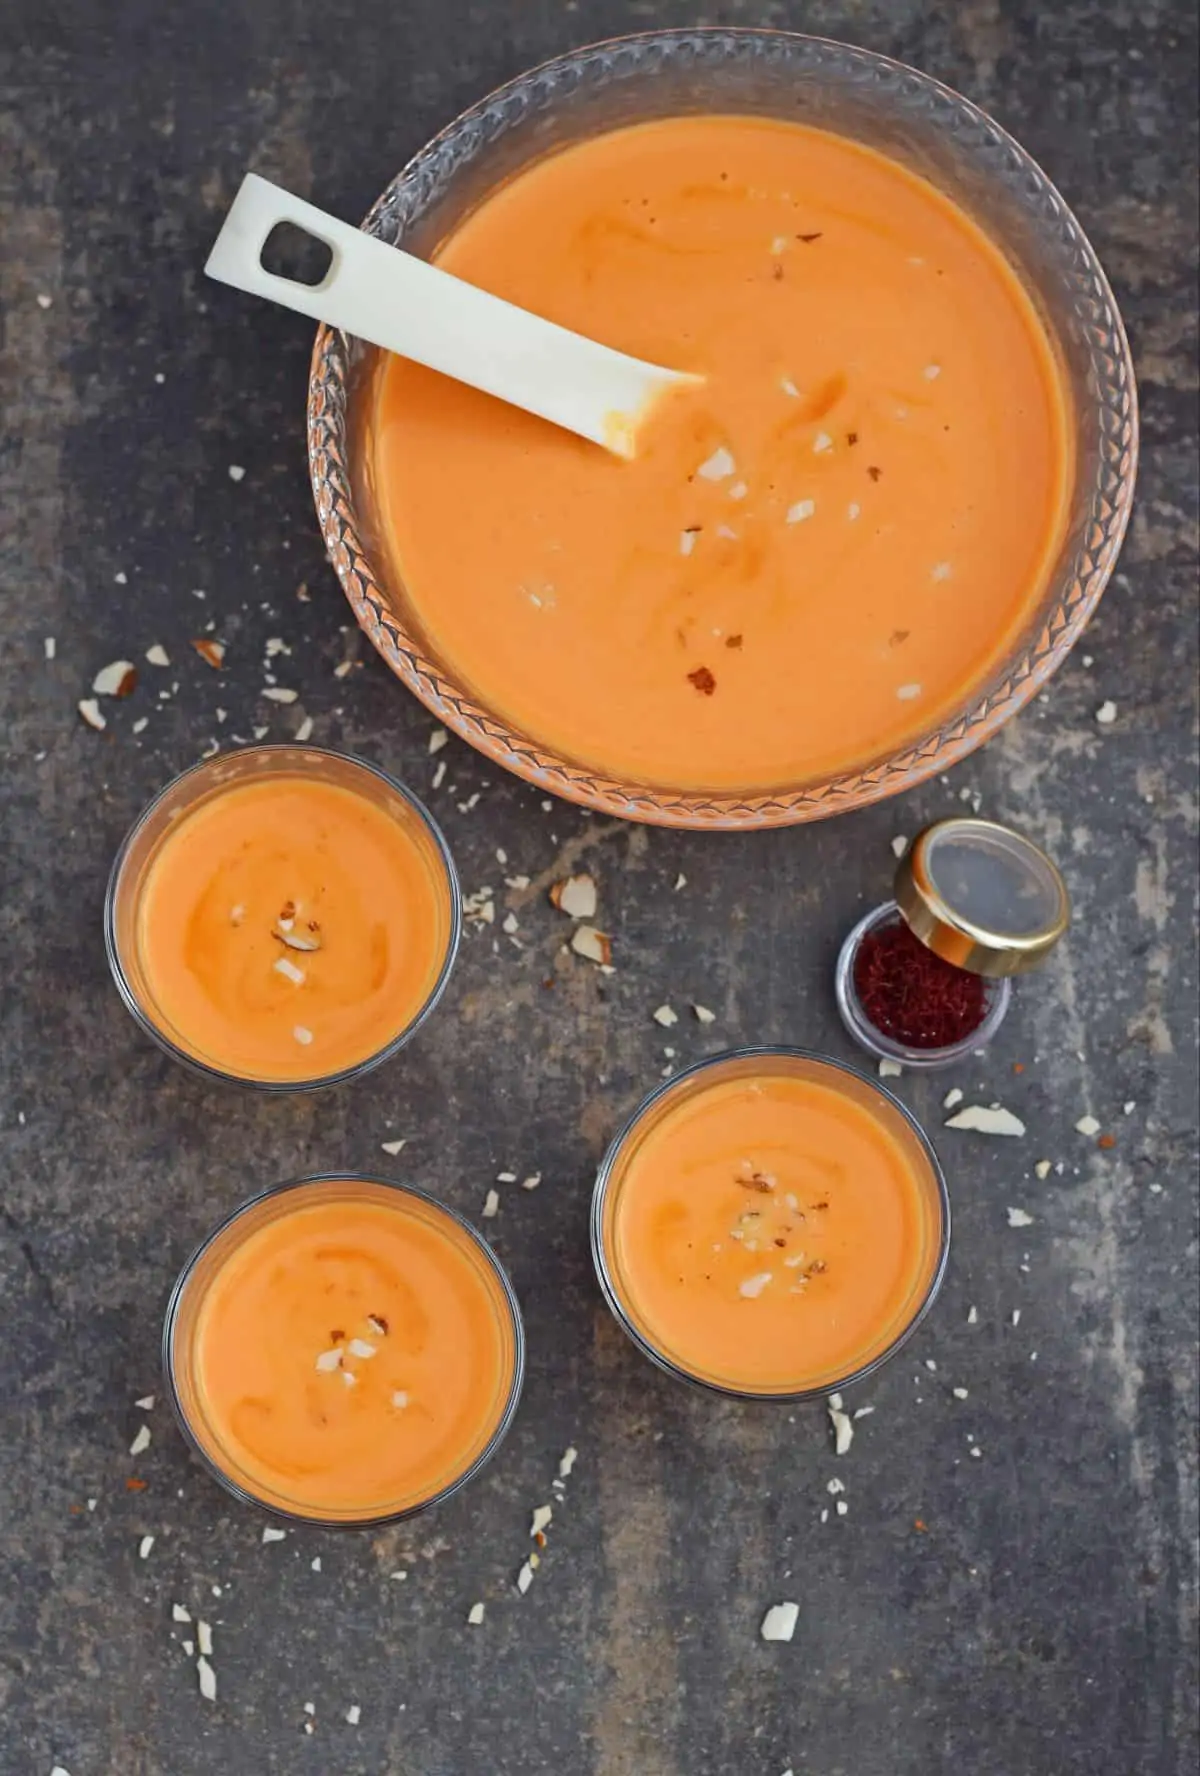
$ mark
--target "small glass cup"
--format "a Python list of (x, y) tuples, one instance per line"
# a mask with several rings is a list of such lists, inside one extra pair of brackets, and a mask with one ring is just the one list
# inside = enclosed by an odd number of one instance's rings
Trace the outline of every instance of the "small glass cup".
[[(122, 843), (112, 866), (104, 909), (105, 946), (112, 976), (124, 1003), (137, 1023), (166, 1053), (205, 1078), (281, 1093), (314, 1090), (359, 1078), (396, 1054), (418, 1030), (442, 996), (455, 960), (461, 936), (461, 896), (456, 868), (445, 838), (426, 808), (405, 786), (368, 761), (326, 748), (283, 743), (246, 748), (199, 763), (172, 780), (144, 809)], [(286, 777), (306, 776), (365, 797), (395, 818), (422, 850), (445, 894), (445, 947), (442, 962), (428, 994), (414, 1016), (375, 1052), (331, 1074), (279, 1079), (252, 1077), (211, 1064), (194, 1053), (156, 1004), (141, 956), (138, 935), (142, 896), (151, 866), (167, 834), (204, 802), (237, 786)]]
[[(209, 1234), (186, 1263), (173, 1288), (163, 1322), (162, 1361), (168, 1397), (183, 1435), (208, 1472), (235, 1497), (285, 1521), (329, 1528), (374, 1528), (407, 1519), (444, 1501), (475, 1477), (495, 1454), (510, 1427), (520, 1399), (525, 1369), (525, 1338), (520, 1307), (508, 1277), (485, 1240), (460, 1214), (418, 1189), (362, 1174), (318, 1174), (273, 1186), (238, 1206)], [(506, 1361), (507, 1382), (497, 1395), (489, 1422), (481, 1427), (478, 1443), (465, 1465), (426, 1497), (400, 1501), (383, 1513), (319, 1512), (279, 1494), (269, 1495), (238, 1467), (206, 1415), (196, 1370), (195, 1333), (207, 1288), (248, 1237), (267, 1224), (310, 1204), (362, 1200), (387, 1203), (401, 1197), (430, 1220), (449, 1224), (457, 1237), (466, 1236), (467, 1248), (493, 1289)]]
[[(669, 1375), (725, 1397), (799, 1402), (823, 1397), (866, 1379), (905, 1345), (932, 1307), (943, 1281), (949, 1253), (950, 1205), (944, 1174), (929, 1140), (909, 1110), (886, 1089), (845, 1064), (797, 1047), (745, 1047), (696, 1062), (651, 1092), (613, 1140), (601, 1164), (593, 1192), (590, 1226), (592, 1256), (601, 1290), (614, 1317), (644, 1356)], [(846, 1373), (817, 1374), (804, 1386), (786, 1390), (734, 1386), (716, 1376), (690, 1369), (658, 1343), (637, 1310), (623, 1281), (614, 1235), (618, 1200), (630, 1160), (645, 1139), (687, 1094), (698, 1094), (730, 1079), (761, 1077), (765, 1072), (810, 1081), (839, 1091), (878, 1120), (903, 1151), (922, 1189), (924, 1264), (912, 1291), (885, 1329), (886, 1341), (866, 1360)]]
[(878, 1059), (892, 1060), (914, 1070), (934, 1070), (949, 1067), (990, 1042), (1003, 1022), (1011, 1001), (1012, 987), (1009, 977), (981, 978), (986, 1010), (980, 1024), (963, 1039), (943, 1047), (918, 1049), (901, 1043), (876, 1027), (867, 1015), (856, 987), (855, 970), (861, 943), (868, 934), (903, 921), (897, 901), (891, 900), (870, 911), (851, 929), (842, 946), (835, 970), (835, 994), (839, 1012), (848, 1033), (861, 1048)]

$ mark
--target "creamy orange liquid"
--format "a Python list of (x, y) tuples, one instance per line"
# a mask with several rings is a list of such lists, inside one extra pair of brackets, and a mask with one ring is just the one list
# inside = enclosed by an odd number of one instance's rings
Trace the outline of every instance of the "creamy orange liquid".
[(617, 1190), (606, 1245), (625, 1309), (648, 1341), (690, 1374), (743, 1391), (799, 1391), (843, 1379), (884, 1351), (918, 1311), (936, 1266), (941, 1221), (930, 1177), (916, 1173), (912, 1160), (883, 1120), (835, 1086), (766, 1073), (722, 1082), (684, 1096), (642, 1139)]
[(453, 905), (446, 873), (428, 835), (351, 790), (303, 776), (281, 776), (216, 792), (169, 831), (149, 867), (138, 910), (138, 952), (147, 992), (166, 1032), (186, 1051), (211, 1066), (240, 1076), (273, 1081), (320, 1078), (364, 1061), (381, 1049), (418, 1014), (436, 983), (449, 945)]
[(385, 358), (377, 383), (370, 465), (390, 554), (434, 648), (486, 705), (561, 754), (621, 777), (672, 787), (753, 788), (819, 779), (891, 751), (936, 726), (996, 669), (1034, 608), (1061, 540), (1073, 469), (1067, 402), (1053, 352), (1030, 302), (994, 246), (960, 210), (917, 177), (852, 141), (797, 125), (714, 116), (663, 121), (605, 135), (546, 159), (488, 198), (437, 253), (443, 268), (615, 347), (707, 378), (702, 391), (667, 402), (645, 430), (632, 463), (405, 361)]
[(426, 1501), (463, 1474), (486, 1446), (505, 1412), (517, 1361), (510, 1313), (499, 1282), (475, 1244), (451, 1218), (414, 1198), (386, 1192), (393, 1200), (344, 1200), (304, 1205), (258, 1227), (225, 1260), (207, 1286), (191, 1337), (193, 1385), (183, 1404), (191, 1427), (219, 1466), (264, 1501), (305, 1515), (378, 1517)]

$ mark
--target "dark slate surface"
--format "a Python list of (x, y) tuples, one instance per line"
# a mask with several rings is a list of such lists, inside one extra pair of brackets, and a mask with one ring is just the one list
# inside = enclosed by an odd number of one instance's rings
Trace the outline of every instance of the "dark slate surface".
[[(1194, 1767), (1194, 1051), (1195, 45), (1191, 5), (1025, 0), (717, 5), (708, 21), (788, 24), (850, 38), (925, 66), (994, 110), (1054, 175), (1096, 242), (1128, 316), (1144, 394), (1145, 444), (1139, 508), (1120, 570), (1086, 641), (1041, 701), (949, 781), (832, 825), (726, 840), (640, 830), (553, 807), (452, 742), (448, 785), (433, 797), (470, 887), (499, 882), (496, 846), (540, 887), (519, 903), (525, 951), (470, 936), (443, 1009), (407, 1055), (360, 1086), (310, 1100), (265, 1101), (203, 1088), (142, 1041), (109, 985), (98, 932), (111, 851), (146, 796), (217, 737), (314, 718), (316, 738), (358, 749), (429, 788), (428, 721), (356, 633), (318, 545), (302, 456), (308, 328), (202, 281), (200, 264), (242, 170), (251, 166), (352, 217), (431, 131), (498, 80), (558, 49), (620, 30), (701, 17), (689, 4), (534, 0), (269, 0), (223, 7), (9, 0), (0, 52), (3, 341), (2, 876), (3, 1429), (0, 1450), (0, 1766), (5, 1776), (293, 1776), (564, 1776), (1163, 1775)], [(1079, 909), (1074, 937), (1044, 977), (1024, 984), (1002, 1040), (958, 1082), (1017, 1108), (1031, 1129), (1021, 1144), (942, 1135), (958, 1226), (945, 1295), (911, 1350), (853, 1398), (876, 1408), (837, 1462), (821, 1410), (761, 1410), (694, 1397), (645, 1366), (606, 1318), (590, 1273), (584, 1230), (590, 1174), (608, 1134), (664, 1063), (653, 1006), (700, 996), (720, 1013), (710, 1032), (685, 1021), (669, 1038), (684, 1057), (736, 1040), (795, 1039), (847, 1056), (830, 998), (838, 937), (890, 877), (889, 839), (953, 805), (964, 787), (1053, 847), (1068, 871)], [(191, 1463), (160, 1405), (148, 1455), (131, 1462), (135, 1396), (157, 1390), (158, 1321), (173, 1274), (196, 1239), (243, 1192), (306, 1169), (378, 1166), (389, 1135), (410, 1138), (396, 1169), (474, 1215), (498, 1169), (542, 1169), (541, 1191), (505, 1200), (494, 1234), (527, 1309), (531, 1373), (517, 1428), (488, 1475), (434, 1517), (378, 1537), (298, 1533), (275, 1545)], [(539, 889), (575, 860), (597, 871), (620, 968), (607, 986), (582, 963), (543, 991), (563, 930)], [(172, 655), (97, 736), (74, 713), (96, 668), (159, 641)], [(513, 1594), (530, 1518), (570, 1441), (580, 1456), (533, 1591)], [(170, 1615), (176, 1601), (214, 1622), (220, 1700), (204, 1703)], [(262, 644), (278, 634), (303, 701), (284, 711), (260, 701)], [(761, 1611), (785, 1595), (802, 1605), (791, 1646), (760, 1643)], [(210, 617), (230, 650), (218, 677), (186, 645)], [(900, 1088), (935, 1129), (946, 1079)], [(1118, 1136), (1110, 1153), (1072, 1132), (1087, 1109)], [(821, 1526), (833, 1475), (845, 1477), (849, 1515)], [(1010, 1203), (1034, 1214), (1027, 1232), (1007, 1228)], [(483, 1629), (463, 1625), (476, 1597), (489, 1604)], [(1038, 1184), (1038, 1157), (1066, 1163)]]

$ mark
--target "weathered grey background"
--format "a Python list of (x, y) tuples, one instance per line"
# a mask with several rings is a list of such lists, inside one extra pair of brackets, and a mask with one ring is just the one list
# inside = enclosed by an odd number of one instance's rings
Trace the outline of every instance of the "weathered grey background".
[[(2, 879), (0, 1766), (4, 1776), (264, 1776), (782, 1776), (1152, 1776), (1195, 1767), (1194, 769), (1196, 454), (1194, 8), (1184, 0), (992, 0), (694, 5), (623, 0), (257, 0), (256, 5), (4, 0), (0, 36), (3, 344)], [(1054, 176), (1093, 237), (1125, 307), (1142, 379), (1145, 429), (1140, 504), (1120, 569), (1085, 644), (1036, 706), (946, 782), (829, 826), (724, 840), (601, 823), (506, 779), (454, 741), (446, 787), (432, 796), (470, 888), (502, 881), (496, 846), (539, 887), (518, 901), (525, 950), (470, 934), (442, 1011), (402, 1060), (349, 1091), (277, 1102), (205, 1089), (142, 1041), (109, 985), (99, 936), (109, 857), (145, 798), (214, 739), (314, 717), (316, 738), (360, 750), (429, 790), (428, 719), (361, 642), (317, 542), (301, 444), (309, 328), (203, 281), (200, 268), (227, 201), (250, 166), (353, 218), (427, 135), (493, 84), (559, 49), (621, 30), (704, 18), (838, 34), (919, 64), (992, 109)], [(1043, 977), (1023, 984), (1002, 1040), (958, 1082), (1018, 1109), (1031, 1131), (1020, 1144), (941, 1136), (958, 1221), (948, 1286), (916, 1345), (852, 1401), (874, 1405), (846, 1459), (833, 1459), (823, 1413), (720, 1405), (661, 1379), (609, 1324), (588, 1267), (585, 1203), (602, 1144), (664, 1063), (655, 1005), (700, 997), (720, 1013), (711, 1031), (685, 1020), (669, 1039), (687, 1057), (737, 1040), (792, 1039), (847, 1055), (831, 1001), (831, 963), (846, 925), (888, 886), (891, 837), (954, 805), (962, 787), (1054, 848), (1078, 902), (1073, 938)], [(243, 1192), (309, 1168), (386, 1166), (381, 1141), (409, 1137), (395, 1170), (475, 1215), (497, 1170), (542, 1169), (540, 1191), (507, 1195), (493, 1232), (527, 1310), (531, 1371), (518, 1425), (488, 1475), (434, 1517), (380, 1537), (299, 1533), (275, 1545), (193, 1465), (159, 1405), (148, 1455), (131, 1461), (135, 1396), (156, 1390), (159, 1318), (173, 1274), (195, 1241)], [(619, 972), (555, 963), (563, 929), (539, 888), (575, 860), (597, 871)], [(160, 641), (172, 654), (97, 735), (74, 712), (98, 666)], [(529, 1522), (569, 1441), (581, 1452), (532, 1592), (513, 1593)], [(206, 1704), (170, 1619), (175, 1600), (215, 1621), (219, 1701)], [(303, 694), (289, 710), (261, 701), (263, 646), (286, 640), (279, 676)], [(759, 1642), (763, 1608), (790, 1595), (802, 1610), (790, 1647)], [(230, 651), (218, 677), (186, 645), (210, 618)], [(935, 1131), (947, 1078), (900, 1088)], [(1086, 1110), (1118, 1137), (1108, 1153), (1072, 1130)], [(820, 1524), (833, 1475), (845, 1478), (849, 1515)], [(1038, 1184), (1031, 1168), (1043, 1155), (1066, 1166)], [(1027, 1232), (1008, 1229), (1008, 1204), (1035, 1216)], [(476, 1597), (489, 1604), (483, 1629), (463, 1625)]]

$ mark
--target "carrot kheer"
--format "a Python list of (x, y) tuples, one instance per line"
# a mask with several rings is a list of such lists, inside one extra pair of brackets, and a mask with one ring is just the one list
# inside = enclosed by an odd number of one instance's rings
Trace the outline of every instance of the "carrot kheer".
[(484, 705), (562, 756), (626, 780), (679, 789), (742, 790), (821, 780), (897, 750), (958, 710), (998, 669), (1037, 606), (1063, 537), (1074, 469), (1068, 400), (1055, 351), (1028, 295), (997, 247), (951, 200), (901, 165), (849, 139), (796, 124), (729, 115), (663, 119), (601, 135), (545, 158), (488, 197), (438, 248), (442, 268), (637, 357), (703, 375), (703, 386), (667, 396), (642, 427), (631, 463), (411, 362), (380, 357), (367, 452), (387, 552), (431, 648)]
[(643, 1131), (632, 1130), (628, 1160), (617, 1166), (604, 1226), (604, 1256), (623, 1312), (648, 1344), (685, 1374), (729, 1390), (750, 1393), (795, 1393), (836, 1385), (885, 1353), (911, 1324), (929, 1295), (941, 1259), (942, 1211), (932, 1170), (897, 1129), (898, 1115), (872, 1087), (846, 1088), (840, 1069), (819, 1067), (829, 1080), (773, 1070), (768, 1059), (760, 1070), (683, 1083)]
[(138, 961), (153, 1019), (188, 1055), (224, 1073), (269, 1083), (325, 1078), (373, 1058), (417, 1017), (436, 987), (452, 938), (454, 892), (437, 846), (414, 810), (395, 815), (365, 794), (296, 770), (216, 790), (168, 830), (151, 860), (140, 892), (137, 922)]
[(184, 1415), (195, 1438), (221, 1471), (264, 1503), (299, 1515), (348, 1520), (396, 1514), (427, 1502), (463, 1476), (491, 1443), (510, 1404), (519, 1362), (513, 1311), (495, 1266), (478, 1240), (438, 1205), (413, 1193), (376, 1185), (320, 1181), (296, 1187), (249, 1209), (244, 1233), (235, 1221), (222, 1238), (224, 1245), (183, 1318), (176, 1366)]

